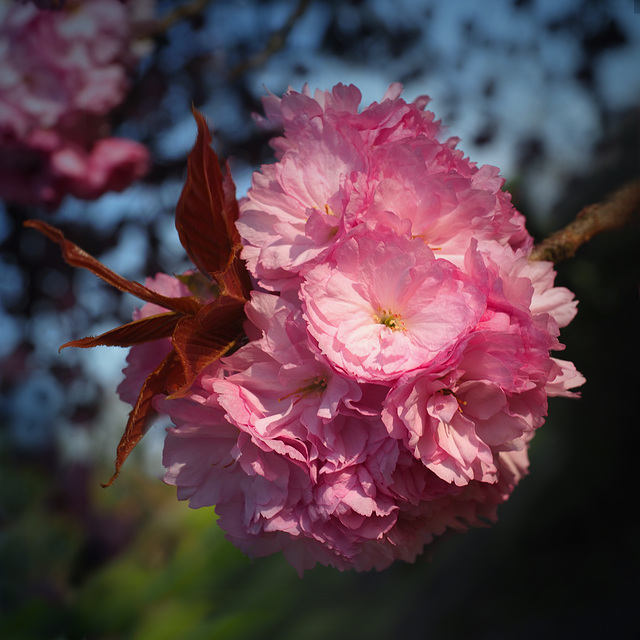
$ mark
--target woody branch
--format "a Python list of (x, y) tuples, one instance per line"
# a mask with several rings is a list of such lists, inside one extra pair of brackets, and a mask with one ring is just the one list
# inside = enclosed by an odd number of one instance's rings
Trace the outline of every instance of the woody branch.
[(640, 208), (640, 179), (636, 179), (624, 185), (603, 202), (586, 206), (578, 214), (575, 219), (565, 227), (550, 236), (534, 247), (530, 260), (550, 261), (556, 264), (564, 259), (573, 257), (580, 246), (599, 233), (608, 230), (618, 229), (629, 223)]

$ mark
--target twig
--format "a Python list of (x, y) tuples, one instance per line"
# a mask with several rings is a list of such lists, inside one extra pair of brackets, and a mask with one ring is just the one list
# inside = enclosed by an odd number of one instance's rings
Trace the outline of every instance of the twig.
[(300, 0), (295, 10), (281, 28), (272, 34), (267, 44), (264, 49), (250, 58), (238, 64), (229, 72), (228, 76), (229, 80), (233, 80), (244, 73), (248, 70), (263, 65), (273, 55), (283, 48), (289, 34), (298, 20), (304, 13), (312, 0)]
[(620, 228), (631, 221), (632, 215), (640, 208), (640, 178), (624, 185), (604, 202), (587, 206), (582, 209), (574, 220), (562, 229), (556, 232), (534, 247), (530, 259), (535, 260), (550, 261), (555, 264), (567, 258), (573, 257), (580, 246), (602, 231)]
[(213, 0), (192, 0), (191, 2), (178, 6), (166, 14), (163, 18), (159, 19), (143, 29), (137, 36), (140, 40), (144, 39), (156, 37), (168, 31), (173, 25), (182, 20), (194, 17), (200, 14)]

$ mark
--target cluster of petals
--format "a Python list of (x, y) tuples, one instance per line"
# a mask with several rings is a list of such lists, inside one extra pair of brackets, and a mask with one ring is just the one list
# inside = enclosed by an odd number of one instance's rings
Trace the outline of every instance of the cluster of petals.
[(67, 193), (83, 199), (94, 199), (108, 191), (120, 191), (145, 174), (149, 163), (148, 150), (142, 144), (127, 139), (110, 137), (109, 112), (121, 103), (129, 89), (128, 75), (141, 52), (133, 38), (132, 21), (144, 18), (153, 6), (146, 0), (123, 3), (118, 0), (93, 0), (89, 2), (67, 2), (58, 10), (39, 9), (35, 4), (5, 1), (0, 3), (0, 65), (3, 69), (0, 85), (0, 197), (10, 201), (56, 207)]
[[(584, 380), (571, 363), (550, 357), (559, 348), (558, 333), (577, 313), (572, 292), (555, 286), (552, 264), (528, 260), (533, 243), (495, 168), (475, 166), (456, 148), (457, 140), (441, 140), (442, 131), (423, 97), (410, 104), (400, 98), (400, 86), (392, 85), (381, 101), (359, 111), (359, 89), (338, 85), (330, 92), (294, 92), (265, 98), (266, 123), (284, 130), (274, 141), (278, 162), (261, 168), (241, 206), (237, 226), (244, 243), (243, 255), (257, 286), (246, 306), (248, 343), (204, 371), (184, 398), (156, 397), (156, 408), (173, 419), (164, 448), (165, 479), (194, 507), (214, 505), (229, 539), (249, 555), (260, 556), (279, 551), (301, 572), (318, 562), (344, 569), (383, 569), (397, 559), (412, 561), (436, 535), (496, 519), (496, 507), (507, 499), (528, 468), (527, 447), (536, 430), (545, 420), (549, 395), (571, 396)], [(131, 360), (126, 377), (135, 373)]]

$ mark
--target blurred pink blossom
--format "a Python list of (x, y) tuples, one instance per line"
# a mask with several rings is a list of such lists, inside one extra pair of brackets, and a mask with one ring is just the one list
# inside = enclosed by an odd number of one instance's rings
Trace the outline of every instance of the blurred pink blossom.
[(127, 74), (138, 59), (132, 34), (131, 7), (116, 0), (94, 0), (90, 2), (67, 2), (62, 9), (55, 11), (39, 10), (35, 5), (3, 2), (0, 6), (0, 166), (0, 197), (16, 202), (56, 207), (67, 193), (85, 199), (93, 199), (110, 190), (120, 191), (145, 174), (149, 163), (149, 155), (145, 146), (133, 141), (110, 137), (108, 113), (123, 101), (129, 86)]

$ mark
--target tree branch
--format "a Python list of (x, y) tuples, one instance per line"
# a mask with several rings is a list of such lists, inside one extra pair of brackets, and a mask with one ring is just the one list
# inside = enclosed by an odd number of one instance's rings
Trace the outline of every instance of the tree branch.
[(638, 211), (640, 204), (640, 178), (624, 185), (602, 203), (588, 205), (581, 210), (573, 221), (535, 246), (530, 257), (531, 260), (550, 261), (555, 264), (567, 258), (573, 257), (580, 246), (602, 231), (620, 228), (630, 222), (634, 213)]
[(157, 20), (154, 23), (143, 29), (141, 33), (136, 34), (139, 39), (144, 39), (156, 37), (168, 31), (173, 25), (182, 20), (194, 17), (200, 14), (213, 0), (191, 0), (193, 1), (181, 5), (168, 12), (164, 17)]
[(299, 0), (298, 4), (296, 8), (282, 27), (273, 33), (264, 49), (248, 59), (238, 64), (229, 72), (228, 76), (229, 80), (233, 80), (250, 69), (260, 66), (267, 62), (269, 58), (283, 48), (286, 41), (286, 39), (298, 20), (304, 13), (312, 0)]

